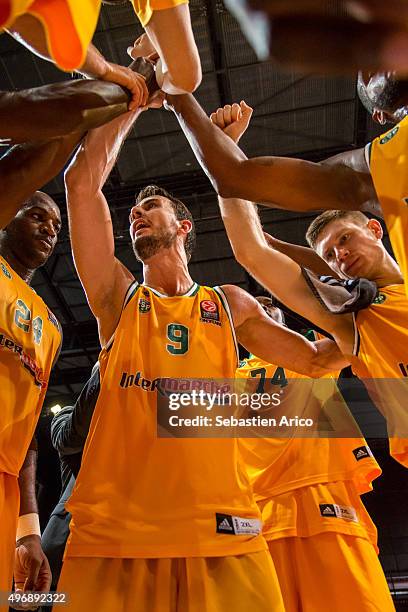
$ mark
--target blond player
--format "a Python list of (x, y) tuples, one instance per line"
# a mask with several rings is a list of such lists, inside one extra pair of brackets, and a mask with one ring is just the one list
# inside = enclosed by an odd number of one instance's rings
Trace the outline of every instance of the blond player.
[[(397, 264), (387, 252), (382, 242), (382, 229), (380, 223), (374, 219), (369, 220), (362, 212), (328, 211), (314, 221), (308, 235), (316, 250), (336, 273), (343, 277), (362, 277), (374, 281), (378, 288), (377, 298), (370, 306), (353, 315), (333, 315), (318, 301), (302, 274), (301, 267), (286, 255), (271, 248), (265, 240), (256, 210), (251, 202), (239, 200), (225, 200), (220, 197), (220, 205), (223, 218), (236, 258), (258, 281), (290, 308), (332, 334), (344, 355), (349, 356), (355, 373), (366, 385), (374, 401), (387, 420), (392, 455), (404, 465), (408, 465), (408, 423), (406, 407), (407, 374), (405, 349), (408, 325), (408, 303), (400, 270)], [(243, 227), (247, 241), (242, 242)]]
[[(304, 376), (250, 355), (237, 369), (237, 376), (246, 379), (250, 389), (260, 393), (272, 393), (280, 390), (281, 400), (278, 414), (318, 419), (322, 428), (327, 417), (334, 428), (334, 432), (319, 431), (319, 437), (311, 437), (315, 432), (303, 433), (301, 426), (293, 431), (291, 437), (266, 438), (258, 437), (240, 439), (240, 452), (249, 475), (257, 501), (262, 512), (263, 530), (277, 573), (286, 611), (293, 612), (300, 610), (317, 612), (326, 610), (328, 601), (333, 611), (343, 610), (345, 591), (350, 609), (386, 611), (395, 609), (376, 552), (376, 530), (359, 496), (372, 489), (371, 482), (382, 473), (363, 437), (344, 437), (345, 431), (336, 423), (352, 419), (332, 377), (312, 381)], [(268, 298), (258, 298), (269, 315), (279, 322), (284, 322), (283, 312), (267, 303)], [(356, 436), (359, 428), (355, 425)]]
[(273, 354), (292, 368), (319, 374), (345, 363), (330, 340), (311, 343), (271, 321), (253, 298), (236, 286), (200, 287), (191, 278), (187, 267), (194, 243), (194, 225), (190, 214), (183, 204), (159, 188), (146, 188), (137, 198), (130, 214), (130, 233), (134, 253), (143, 264), (144, 284), (135, 283), (133, 275), (115, 256), (111, 218), (102, 188), (121, 144), (136, 117), (132, 115), (89, 133), (66, 177), (72, 245), (76, 266), (90, 305), (98, 321), (101, 344), (101, 388), (78, 480), (69, 507), (73, 517), (72, 531), (58, 588), (70, 593), (69, 611), (79, 611), (95, 604), (101, 612), (131, 606), (136, 597), (139, 609), (160, 612), (191, 609), (198, 611), (283, 610), (276, 578), (260, 532), (259, 514), (244, 470), (237, 468), (237, 445), (233, 439), (183, 439), (158, 437), (156, 415), (157, 388), (162, 377), (172, 379), (233, 378), (238, 363), (234, 338), (269, 360)]

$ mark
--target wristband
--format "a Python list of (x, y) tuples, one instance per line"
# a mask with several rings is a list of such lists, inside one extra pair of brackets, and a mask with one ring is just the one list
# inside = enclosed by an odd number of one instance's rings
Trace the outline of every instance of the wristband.
[(39, 521), (39, 515), (36, 513), (28, 513), (30, 514), (21, 515), (18, 520), (16, 535), (16, 541), (26, 536), (31, 535), (36, 535), (41, 536), (41, 533)]

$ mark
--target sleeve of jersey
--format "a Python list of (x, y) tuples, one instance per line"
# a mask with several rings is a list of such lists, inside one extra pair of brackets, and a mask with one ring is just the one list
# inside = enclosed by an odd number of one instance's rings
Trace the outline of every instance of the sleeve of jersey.
[(54, 61), (63, 70), (69, 72), (82, 66), (86, 58), (87, 50), (96, 28), (102, 0), (35, 0), (26, 11), (40, 20), (43, 25), (46, 34), (49, 52)]
[(151, 18), (154, 11), (158, 10), (162, 10), (172, 8), (182, 4), (187, 4), (189, 0), (131, 0), (136, 14), (143, 27), (147, 25)]

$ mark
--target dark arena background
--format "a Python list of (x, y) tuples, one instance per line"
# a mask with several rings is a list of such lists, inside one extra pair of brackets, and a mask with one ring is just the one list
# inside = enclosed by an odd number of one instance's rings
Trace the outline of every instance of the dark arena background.
[[(318, 161), (342, 151), (361, 147), (383, 131), (370, 117), (358, 100), (354, 78), (340, 76), (324, 78), (312, 74), (280, 73), (272, 63), (260, 63), (242, 35), (238, 25), (219, 0), (190, 0), (190, 11), (203, 69), (203, 80), (196, 96), (208, 114), (224, 104), (244, 100), (255, 109), (251, 124), (240, 144), (248, 157), (267, 155), (291, 156)], [(209, 285), (229, 283), (238, 285), (255, 295), (263, 292), (233, 257), (219, 214), (215, 194), (208, 180), (198, 165), (173, 114), (162, 109), (144, 113), (126, 141), (117, 164), (112, 172), (104, 190), (111, 208), (115, 229), (117, 255), (140, 280), (141, 267), (133, 255), (128, 229), (129, 210), (139, 189), (148, 184), (156, 184), (167, 189), (187, 204), (196, 221), (198, 244), (191, 263), (192, 277), (199, 283)], [(37, 271), (33, 285), (62, 323), (64, 338), (62, 352), (53, 371), (38, 430), (39, 451), (38, 470), (38, 486), (41, 520), (44, 525), (59, 496), (59, 469), (58, 458), (49, 441), (50, 422), (56, 405), (73, 404), (98, 357), (99, 349), (96, 326), (74, 268), (69, 240), (63, 180), (61, 174), (44, 188), (62, 206), (63, 228), (54, 254), (46, 266)], [(383, 470), (383, 475), (374, 482), (374, 492), (362, 497), (379, 531), (380, 558), (398, 610), (408, 610), (408, 475), (402, 466), (389, 457), (387, 440), (370, 439), (369, 443)], [(30, 88), (71, 78), (26, 50), (9, 36), (3, 34), (0, 38), (0, 87), (5, 90)], [(103, 7), (94, 41), (106, 58), (119, 64), (127, 64), (126, 47), (143, 31), (136, 21), (130, 4), (118, 7)], [(280, 239), (304, 244), (305, 229), (314, 215), (264, 209), (261, 214), (264, 227)], [(304, 323), (289, 313), (288, 324), (295, 329), (304, 328)]]

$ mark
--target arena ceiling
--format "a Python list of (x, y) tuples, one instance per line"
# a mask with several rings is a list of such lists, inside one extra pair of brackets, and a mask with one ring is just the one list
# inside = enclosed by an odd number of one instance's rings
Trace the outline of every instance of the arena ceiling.
[[(271, 63), (259, 63), (237, 25), (220, 0), (191, 0), (190, 4), (193, 26), (203, 66), (203, 81), (196, 95), (207, 112), (232, 101), (246, 100), (255, 110), (252, 123), (242, 142), (242, 147), (248, 156), (273, 155), (297, 156), (316, 161), (341, 151), (361, 146), (380, 133), (356, 98), (355, 79), (347, 77), (323, 78), (313, 74), (284, 73)], [(199, 167), (173, 115), (163, 110), (144, 112), (130, 135), (105, 190), (111, 208), (116, 230), (117, 254), (136, 275), (140, 277), (140, 266), (133, 257), (127, 227), (128, 214), (135, 192), (144, 185), (154, 183), (169, 189), (189, 206), (197, 223), (198, 247), (192, 261), (192, 275), (199, 283), (212, 284), (235, 283), (251, 291), (256, 291), (256, 285), (234, 260), (219, 218), (214, 193), (209, 182)], [(86, 379), (99, 351), (95, 324), (75, 272), (70, 251), (62, 179), (60, 175), (44, 188), (62, 205), (64, 228), (55, 254), (49, 263), (37, 273), (33, 285), (62, 322), (64, 333), (63, 349), (50, 384), (46, 405), (70, 403)], [(29, 88), (70, 78), (50, 64), (34, 56), (7, 35), (0, 36), (0, 87), (5, 90)], [(126, 47), (142, 32), (129, 6), (103, 7), (94, 42), (107, 58), (118, 63), (127, 64)], [(267, 209), (263, 213), (264, 224), (280, 238), (302, 243), (306, 225), (311, 215), (300, 215)]]

